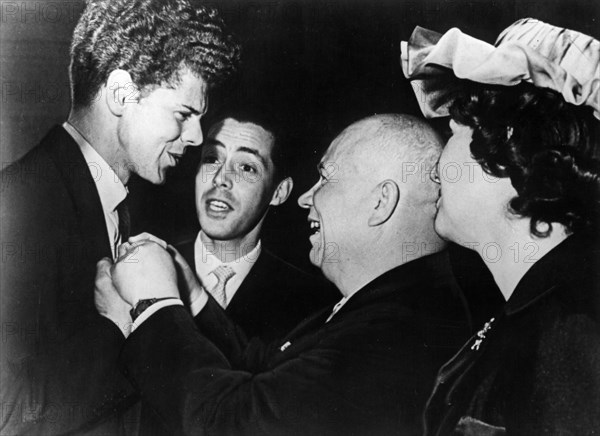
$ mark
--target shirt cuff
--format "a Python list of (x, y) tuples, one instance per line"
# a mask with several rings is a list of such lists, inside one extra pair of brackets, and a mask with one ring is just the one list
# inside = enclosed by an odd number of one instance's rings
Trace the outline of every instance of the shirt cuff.
[(191, 302), (190, 307), (193, 318), (194, 317), (204, 308), (208, 301), (208, 296), (207, 291), (203, 290), (200, 295), (195, 301)]
[(179, 299), (170, 298), (172, 299), (158, 301), (153, 304), (141, 313), (139, 317), (134, 321), (132, 325), (131, 332), (135, 331), (142, 323), (161, 308), (175, 305), (179, 305), (183, 306), (183, 302)]

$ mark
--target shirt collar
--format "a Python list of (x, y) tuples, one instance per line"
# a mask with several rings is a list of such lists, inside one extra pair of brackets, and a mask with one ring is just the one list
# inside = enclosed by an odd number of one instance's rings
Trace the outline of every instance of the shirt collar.
[(348, 301), (352, 296), (356, 294), (356, 293), (349, 295), (348, 297), (344, 296), (333, 308), (331, 313), (328, 318), (327, 317), (326, 323), (330, 321), (338, 312)]
[(119, 204), (126, 198), (128, 191), (112, 168), (90, 144), (76, 128), (66, 121), (62, 126), (73, 138), (79, 146), (82, 153), (87, 164), (99, 194), (104, 211), (113, 212)]
[(244, 253), (239, 257), (228, 262), (222, 262), (214, 253), (214, 248), (208, 247), (204, 244), (201, 237), (202, 231), (200, 231), (195, 242), (195, 256), (196, 270), (201, 280), (206, 281), (208, 277), (214, 269), (221, 265), (229, 266), (236, 273), (229, 282), (242, 282), (248, 274), (260, 255), (262, 249), (260, 239), (254, 248), (249, 253)]

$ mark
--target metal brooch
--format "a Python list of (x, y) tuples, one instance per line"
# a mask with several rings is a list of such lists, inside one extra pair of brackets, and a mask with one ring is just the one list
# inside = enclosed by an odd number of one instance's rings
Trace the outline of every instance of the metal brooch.
[(486, 333), (491, 329), (491, 324), (494, 322), (495, 318), (491, 318), (490, 321), (486, 322), (481, 330), (477, 332), (476, 337), (477, 335), (477, 338), (471, 348), (471, 350), (479, 350), (479, 348), (481, 344), (485, 338)]

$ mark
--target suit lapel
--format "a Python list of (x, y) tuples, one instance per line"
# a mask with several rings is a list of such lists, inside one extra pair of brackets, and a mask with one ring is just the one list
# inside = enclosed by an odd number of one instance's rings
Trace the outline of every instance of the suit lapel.
[(177, 249), (186, 261), (192, 270), (196, 273), (195, 260), (195, 238), (192, 238), (181, 243), (176, 246)]
[(338, 311), (333, 319), (329, 323), (325, 323), (331, 314), (335, 305), (330, 305), (322, 309), (314, 315), (306, 319), (286, 336), (282, 342), (281, 351), (289, 349), (295, 353), (299, 352), (312, 344), (321, 336), (322, 332), (328, 330), (327, 326), (336, 324), (340, 321), (354, 308), (363, 307), (371, 301), (396, 290), (398, 284), (391, 283), (386, 274), (373, 281), (360, 290)]
[(270, 363), (271, 368), (278, 365), (282, 361), (287, 360), (296, 356), (305, 350), (313, 347), (328, 330), (325, 326), (325, 322), (333, 307), (328, 307), (323, 309), (313, 316), (306, 319), (283, 339), (275, 350)]
[(79, 225), (79, 232), (82, 236), (83, 240), (93, 251), (93, 258), (111, 257), (112, 253), (100, 198), (96, 186), (84, 157), (74, 139), (61, 127), (57, 126), (48, 134), (44, 140), (47, 153), (58, 169), (65, 183), (66, 188), (70, 196), (76, 212)]
[[(336, 314), (329, 323), (325, 323), (331, 314), (335, 305), (330, 305), (322, 309), (314, 315), (306, 319), (287, 336), (282, 343), (282, 345), (289, 343), (294, 345), (300, 338), (300, 344), (309, 335), (316, 333), (320, 334), (323, 331), (327, 330), (326, 326), (336, 324), (355, 308), (363, 307), (374, 299), (379, 299), (384, 295), (386, 295), (396, 290), (392, 283), (390, 287), (385, 285), (389, 284), (379, 280), (378, 279), (357, 292)], [(286, 345), (284, 349), (289, 347), (291, 345)]]
[(269, 305), (268, 285), (266, 287), (264, 281), (272, 271), (272, 263), (268, 257), (267, 253), (263, 251), (238, 289), (227, 307), (226, 312), (230, 314), (236, 314), (243, 317), (255, 308), (263, 308)]
[[(409, 308), (413, 306), (414, 302), (420, 298), (422, 286), (426, 287), (445, 277), (448, 271), (446, 252), (427, 256), (397, 267), (379, 276), (354, 294), (350, 299), (336, 314), (329, 323), (325, 322), (332, 312), (334, 305), (328, 306), (302, 323), (296, 328), (283, 340), (282, 345), (285, 350), (289, 348), (295, 352), (296, 348), (292, 348), (296, 341), (301, 348), (306, 336), (311, 334), (313, 338), (319, 338), (322, 332), (339, 323), (348, 321), (348, 316), (353, 312), (366, 307), (374, 301), (382, 301), (391, 298)], [(308, 338), (307, 344), (312, 344), (317, 339)], [(427, 277), (430, 281), (423, 284), (423, 277)]]
[(303, 321), (286, 336), (284, 342), (291, 342), (308, 334), (314, 331), (321, 329), (325, 326), (326, 321), (333, 309), (333, 305), (322, 309), (318, 312)]

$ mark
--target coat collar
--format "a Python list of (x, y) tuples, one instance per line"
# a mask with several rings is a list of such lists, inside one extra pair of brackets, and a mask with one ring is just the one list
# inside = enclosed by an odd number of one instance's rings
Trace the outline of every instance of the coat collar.
[(422, 292), (417, 292), (430, 285), (453, 283), (455, 292), (459, 292), (458, 288), (451, 270), (447, 250), (422, 257), (396, 267), (379, 276), (355, 293), (345, 305), (336, 314), (337, 318), (343, 313), (365, 305), (372, 301), (382, 298), (390, 294), (399, 295), (399, 299), (408, 305), (420, 298)]
[(178, 250), (188, 264), (193, 270), (195, 262), (195, 236), (190, 236), (192, 237), (186, 238), (182, 241), (175, 244), (176, 249)]
[[(574, 293), (578, 288), (577, 283), (590, 280), (596, 275), (593, 265), (597, 265), (599, 259), (597, 246), (587, 238), (583, 236), (572, 235), (555, 247), (531, 267), (520, 281), (512, 295), (507, 302), (504, 309), (505, 313), (510, 316), (518, 313), (533, 305), (545, 296), (566, 283)], [(569, 298), (580, 298), (575, 294), (570, 294)]]
[[(336, 329), (344, 320), (349, 312), (369, 306), (374, 302), (383, 302), (387, 301), (396, 302), (408, 308), (418, 307), (424, 303), (423, 299), (428, 297), (429, 292), (423, 292), (426, 289), (440, 286), (447, 293), (449, 283), (453, 292), (460, 296), (460, 291), (451, 272), (448, 254), (446, 250), (444, 251), (420, 258), (394, 268), (379, 276), (355, 293), (326, 325), (326, 320), (332, 312), (334, 305), (326, 307), (305, 320), (288, 335), (282, 343), (282, 351), (286, 350), (293, 341), (295, 346), (291, 349), (298, 350), (307, 347), (331, 329)], [(299, 342), (295, 341), (301, 338)]]

